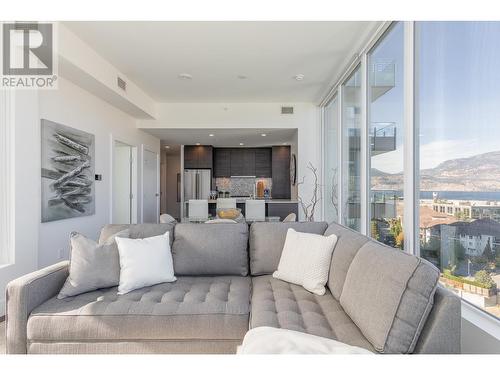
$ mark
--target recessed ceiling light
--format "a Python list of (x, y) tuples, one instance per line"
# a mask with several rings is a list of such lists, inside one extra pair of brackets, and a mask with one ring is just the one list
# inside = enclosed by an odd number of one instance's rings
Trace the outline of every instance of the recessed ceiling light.
[(170, 149), (170, 146), (166, 145), (165, 147), (166, 149)]
[(248, 77), (245, 75), (238, 75), (237, 78), (243, 80), (247, 79)]
[(298, 74), (294, 76), (294, 79), (298, 81), (302, 81), (304, 79), (304, 75), (302, 74)]
[(266, 137), (268, 135), (266, 133), (262, 133), (261, 135), (262, 137)]
[(202, 145), (198, 142), (195, 144), (198, 146)]
[(178, 76), (178, 78), (185, 80), (191, 80), (193, 78), (191, 74), (185, 73), (180, 73)]
[(243, 146), (245, 144), (243, 143), (239, 143), (240, 146)]
[(209, 134), (209, 137), (214, 137), (214, 134)]

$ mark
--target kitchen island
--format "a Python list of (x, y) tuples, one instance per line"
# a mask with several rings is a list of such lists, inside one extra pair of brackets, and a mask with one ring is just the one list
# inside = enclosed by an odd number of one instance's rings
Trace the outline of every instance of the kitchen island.
[[(273, 216), (280, 217), (280, 220), (283, 220), (287, 215), (291, 213), (295, 213), (298, 218), (298, 200), (294, 199), (274, 199), (264, 199), (266, 208), (266, 217)], [(245, 201), (250, 198), (236, 197), (237, 208), (241, 209), (242, 214), (245, 215)], [(209, 215), (214, 217), (216, 214), (216, 204), (217, 200), (208, 200), (209, 208)], [(188, 202), (185, 202), (185, 216), (187, 216), (188, 210)]]

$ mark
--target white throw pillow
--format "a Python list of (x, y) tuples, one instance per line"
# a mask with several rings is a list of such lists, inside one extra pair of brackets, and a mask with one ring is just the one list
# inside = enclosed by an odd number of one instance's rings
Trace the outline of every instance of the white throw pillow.
[(118, 288), (118, 294), (125, 294), (133, 290), (165, 282), (172, 282), (177, 280), (174, 275), (173, 262), (169, 240), (169, 231), (162, 235), (141, 239), (116, 238), (119, 252), (120, 262), (120, 280)]
[(289, 227), (277, 271), (273, 272), (273, 277), (284, 281), (303, 286), (307, 290), (315, 294), (320, 295), (325, 294), (325, 287), (328, 277), (333, 250), (337, 240), (337, 235), (326, 236), (315, 234), (298, 232)]

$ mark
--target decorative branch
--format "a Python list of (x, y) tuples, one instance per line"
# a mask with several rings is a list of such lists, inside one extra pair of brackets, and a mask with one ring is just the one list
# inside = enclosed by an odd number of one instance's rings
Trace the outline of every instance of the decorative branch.
[(338, 215), (339, 210), (338, 209), (338, 187), (337, 172), (337, 168), (332, 168), (331, 186), (332, 186), (330, 194), (330, 198), (332, 205), (336, 211), (336, 215)]
[[(320, 188), (318, 172), (317, 168), (313, 164), (309, 162), (307, 167), (312, 173), (314, 178), (313, 191), (310, 201), (305, 202), (299, 194), (298, 200), (301, 207), (304, 213), (305, 221), (314, 221), (314, 217), (316, 208), (318, 204), (321, 199), (320, 194)], [(303, 185), (305, 182), (305, 176), (303, 176), (301, 181), (297, 183), (297, 186)]]

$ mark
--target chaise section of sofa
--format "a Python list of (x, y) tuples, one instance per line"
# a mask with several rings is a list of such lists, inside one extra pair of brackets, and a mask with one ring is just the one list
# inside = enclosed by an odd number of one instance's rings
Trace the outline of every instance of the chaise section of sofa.
[[(295, 330), (315, 335), (334, 339), (380, 353), (460, 353), (460, 299), (438, 286), (439, 270), (425, 260), (391, 248), (338, 224), (330, 224), (323, 234), (336, 234), (338, 239), (332, 258), (327, 293), (322, 296), (317, 296), (300, 287), (272, 278), (271, 270), (275, 269), (275, 260), (279, 259), (284, 241), (282, 233), (286, 228), (282, 227), (272, 241), (255, 241), (250, 247), (251, 273), (254, 277), (252, 294), (250, 328), (265, 326)], [(270, 238), (271, 227), (260, 224), (251, 226), (250, 239)], [(311, 223), (297, 223), (297, 231), (312, 231), (317, 230)], [(252, 257), (257, 257), (258, 261), (252, 261)]]
[(359, 329), (345, 312), (339, 302), (327, 291), (325, 295), (319, 296), (309, 292), (300, 286), (275, 279), (270, 275), (254, 277), (251, 305), (250, 329), (264, 326), (292, 330), (341, 341), (347, 344), (364, 348), (371, 351), (375, 351), (373, 347), (362, 334)]

